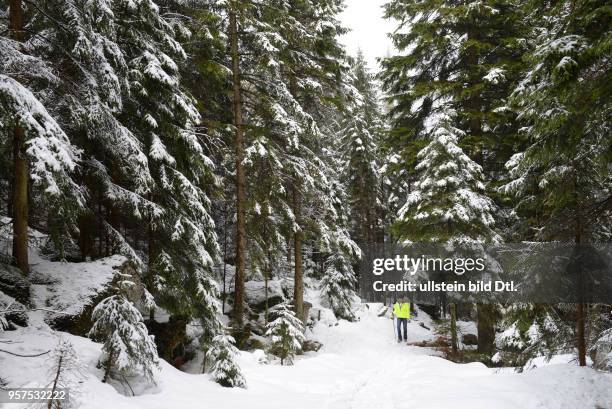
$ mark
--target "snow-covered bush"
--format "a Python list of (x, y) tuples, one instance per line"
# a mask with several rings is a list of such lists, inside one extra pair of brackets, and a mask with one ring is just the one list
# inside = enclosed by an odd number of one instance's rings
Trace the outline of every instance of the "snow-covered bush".
[[(131, 301), (127, 298), (124, 291), (120, 291), (118, 294), (105, 298), (95, 308), (92, 314), (93, 325), (88, 335), (94, 339), (103, 342), (103, 351), (105, 355), (103, 364), (105, 371), (102, 381), (106, 382), (112, 376), (115, 371), (123, 375), (130, 374), (142, 374), (147, 380), (153, 380), (153, 369), (158, 366), (158, 356), (156, 346), (145, 325), (141, 314)], [(122, 280), (120, 287), (125, 288), (130, 286), (131, 282)]]
[(574, 335), (571, 323), (564, 321), (559, 314), (560, 310), (551, 306), (526, 304), (517, 304), (512, 306), (505, 311), (506, 317), (502, 325), (506, 328), (497, 338), (497, 345), (502, 350), (505, 364), (514, 366), (518, 368), (529, 367), (529, 363), (533, 358), (542, 357), (547, 361), (557, 354), (572, 353), (574, 349), (573, 344)]
[(608, 328), (599, 335), (595, 344), (591, 347), (591, 351), (594, 352), (594, 364), (596, 368), (603, 370), (612, 371), (612, 328)]
[(330, 256), (327, 261), (324, 275), (321, 281), (321, 293), (323, 304), (331, 309), (338, 318), (343, 318), (350, 321), (355, 321), (355, 315), (352, 308), (352, 300), (355, 296), (353, 289), (356, 281), (351, 264), (340, 254)]
[(270, 348), (270, 352), (281, 359), (281, 365), (284, 365), (285, 361), (291, 363), (293, 355), (302, 349), (302, 345), (305, 340), (303, 323), (297, 317), (294, 311), (289, 308), (286, 304), (280, 304), (271, 309), (270, 314), (276, 318), (266, 326), (266, 336), (270, 337), (271, 341)]
[(213, 340), (209, 353), (214, 361), (211, 373), (214, 380), (222, 386), (231, 387), (246, 387), (246, 381), (240, 370), (239, 366), (235, 362), (238, 352), (237, 348), (234, 345), (234, 338), (228, 335), (223, 334), (216, 336)]

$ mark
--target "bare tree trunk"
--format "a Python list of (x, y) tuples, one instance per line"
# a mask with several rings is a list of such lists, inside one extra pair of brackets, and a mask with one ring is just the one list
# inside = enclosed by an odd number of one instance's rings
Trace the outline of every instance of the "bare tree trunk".
[(576, 316), (577, 336), (578, 355), (579, 361), (579, 366), (586, 366), (586, 351), (585, 328), (585, 313), (586, 305), (583, 303), (578, 303)]
[(302, 240), (301, 219), (301, 207), (298, 189), (294, 180), (293, 193), (293, 209), (298, 229), (294, 234), (294, 258), (295, 262), (294, 275), (294, 306), (297, 317), (303, 321), (305, 320), (303, 306), (303, 283), (302, 260)]
[[(576, 326), (577, 344), (579, 364), (581, 366), (586, 366), (586, 350), (585, 327), (585, 312), (586, 306), (579, 298), (576, 311)], [(582, 224), (580, 211), (580, 207), (578, 203), (577, 191), (578, 185), (576, 176), (574, 174), (574, 196), (576, 201), (576, 205), (578, 213), (576, 218), (575, 235), (575, 243), (579, 251), (581, 251), (580, 247), (582, 240)], [(579, 297), (582, 298), (583, 294), (582, 275), (579, 274), (577, 286)]]
[(291, 234), (289, 234), (286, 239), (287, 249), (287, 256), (286, 254), (287, 263), (289, 267), (290, 268), (292, 261), (292, 239)]
[[(13, 236), (13, 255), (17, 265), (21, 270), (23, 274), (27, 274), (29, 269), (28, 250), (28, 191), (29, 175), (25, 149), (25, 133), (23, 128), (18, 124), (19, 118), (16, 116), (13, 134), (13, 194), (12, 198)], [(9, 29), (10, 37), (16, 41), (23, 42), (23, 13), (21, 0), (10, 0), (9, 23)]]
[(226, 283), (227, 261), (227, 246), (228, 244), (227, 229), (228, 207), (226, 202), (225, 206), (224, 217), (224, 233), (223, 256), (223, 275), (222, 298), (222, 314), (225, 314), (225, 307), (227, 294), (226, 291)]
[(102, 383), (106, 383), (110, 376), (110, 374), (114, 357), (114, 352), (112, 348), (111, 348), (109, 352), (107, 360), (105, 364), (105, 369), (103, 377), (101, 381)]
[(450, 321), (451, 343), (451, 347), (453, 355), (457, 354), (458, 348), (457, 326), (456, 322), (457, 318), (456, 311), (456, 303), (449, 303), (450, 315)]
[[(57, 370), (55, 376), (51, 392), (52, 396), (54, 395), (57, 388), (59, 379), (62, 369), (62, 365), (64, 357), (63, 355), (60, 355), (58, 362)], [(51, 409), (54, 402), (54, 400), (53, 399), (49, 399), (47, 407), (47, 409)]]
[(237, 20), (236, 13), (233, 9), (229, 15), (229, 20), (232, 66), (233, 84), (233, 99), (235, 134), (236, 198), (236, 264), (235, 283), (234, 306), (234, 318), (238, 326), (242, 327), (243, 323), (245, 288), (244, 284), (245, 276), (245, 260), (246, 242), (245, 219), (245, 176), (243, 164), (244, 149), (243, 144), (242, 111), (241, 84), (239, 65), (238, 43)]
[[(154, 264), (157, 256), (157, 252), (152, 224), (151, 215), (148, 219), (147, 234), (147, 239), (148, 261), (147, 267), (148, 271), (147, 280), (148, 291), (154, 294), (155, 282), (155, 268)], [(155, 309), (153, 306), (149, 311), (149, 319), (154, 322), (155, 319)]]
[(14, 174), (13, 199), (13, 255), (18, 266), (24, 274), (27, 274), (29, 269), (28, 252), (28, 184), (29, 181), (27, 160), (25, 156), (25, 138), (24, 129), (17, 125), (14, 127), (13, 151), (13, 156), (14, 160), (13, 164)]
[(478, 345), (477, 349), (479, 353), (491, 355), (494, 349), (495, 335), (494, 324), (495, 326), (495, 310), (493, 305), (487, 304), (476, 304), (477, 312), (477, 321)]
[(269, 277), (271, 277), (272, 269), (272, 258), (270, 249), (268, 248), (268, 264), (264, 272), (264, 278), (265, 310), (265, 324), (268, 325), (269, 309), (269, 304), (268, 285)]
[(9, 33), (11, 38), (16, 41), (23, 42), (23, 19), (22, 0), (10, 0), (9, 21)]

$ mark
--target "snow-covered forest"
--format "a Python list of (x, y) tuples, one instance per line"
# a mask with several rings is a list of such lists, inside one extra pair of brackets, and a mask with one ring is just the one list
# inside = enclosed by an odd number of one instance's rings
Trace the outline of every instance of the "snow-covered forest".
[(8, 388), (69, 388), (69, 401), (40, 403), (40, 407), (209, 408), (612, 408), (612, 304), (452, 303), (413, 305), (407, 345), (395, 343), (390, 306), (367, 302), (359, 296), (358, 264), (368, 246), (392, 243), (610, 243), (612, 236), (612, 147), (611, 8), (606, 0), (387, 0), (383, 13), (396, 29), (389, 35), (395, 49), (373, 68), (362, 54), (351, 55), (341, 41), (343, 0), (0, 0), (0, 392)]

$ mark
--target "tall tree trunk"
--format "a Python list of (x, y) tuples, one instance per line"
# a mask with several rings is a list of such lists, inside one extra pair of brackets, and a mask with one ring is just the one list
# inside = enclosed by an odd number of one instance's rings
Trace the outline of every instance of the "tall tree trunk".
[[(147, 277), (147, 283), (148, 291), (152, 294), (156, 293), (154, 290), (155, 286), (155, 267), (154, 263), (157, 256), (157, 251), (151, 217), (150, 215), (148, 219), (147, 234), (147, 241), (148, 259), (147, 268), (148, 272)], [(155, 308), (151, 307), (149, 311), (149, 319), (154, 322), (155, 319)]]
[[(586, 350), (585, 327), (585, 315), (586, 305), (579, 298), (576, 310), (576, 328), (577, 344), (579, 364), (581, 366), (586, 366)], [(580, 248), (582, 241), (582, 228), (581, 211), (578, 196), (578, 183), (576, 175), (574, 175), (574, 199), (576, 202), (577, 213), (575, 231), (575, 242), (578, 252), (582, 251)], [(581, 299), (584, 293), (583, 291), (582, 274), (579, 273), (577, 285), (578, 294)]]
[(13, 169), (14, 175), (13, 198), (13, 255), (17, 265), (22, 270), (23, 274), (27, 274), (29, 269), (28, 252), (28, 184), (29, 180), (28, 175), (28, 168), (25, 150), (25, 136), (24, 129), (16, 124), (14, 129), (13, 148)]
[(490, 355), (494, 352), (495, 333), (494, 329), (495, 321), (495, 309), (493, 305), (487, 304), (477, 304), (477, 321), (478, 343), (477, 349), (479, 353)]
[(457, 325), (456, 321), (457, 321), (456, 307), (456, 303), (449, 303), (450, 317), (450, 321), (451, 343), (451, 349), (453, 355), (457, 354), (458, 348)]
[(236, 12), (232, 10), (229, 14), (229, 22), (232, 64), (233, 88), (233, 100), (235, 133), (236, 199), (236, 264), (235, 283), (234, 306), (234, 318), (238, 326), (242, 327), (243, 323), (245, 288), (244, 282), (245, 278), (245, 260), (246, 242), (245, 219), (245, 176), (243, 164), (244, 149), (243, 144), (242, 111), (241, 81), (239, 67), (238, 38)]
[[(28, 251), (28, 191), (29, 175), (26, 155), (25, 136), (25, 130), (18, 124), (19, 118), (15, 117), (16, 123), (13, 132), (13, 176), (12, 207), (13, 227), (13, 255), (17, 265), (25, 275), (29, 271)], [(21, 0), (10, 0), (9, 25), (9, 32), (12, 39), (19, 42), (23, 41), (23, 13)]]
[(578, 303), (577, 308), (576, 315), (577, 337), (578, 354), (579, 362), (579, 366), (586, 366), (586, 351), (585, 328), (585, 315), (586, 305), (583, 303)]
[(94, 238), (93, 231), (96, 227), (95, 218), (93, 214), (87, 213), (79, 216), (78, 222), (79, 226), (79, 240), (78, 240), (81, 256), (84, 260), (92, 256), (94, 243)]
[(272, 256), (270, 248), (268, 246), (267, 257), (267, 265), (264, 271), (264, 284), (265, 306), (265, 311), (264, 316), (266, 325), (268, 324), (269, 312), (269, 302), (268, 285), (269, 279), (272, 275)]
[(22, 42), (24, 37), (23, 34), (23, 19), (22, 0), (10, 0), (9, 21), (9, 34), (12, 39), (16, 41)]
[(227, 202), (225, 206), (224, 217), (224, 226), (223, 231), (224, 231), (223, 254), (223, 275), (222, 298), (222, 314), (225, 314), (225, 307), (227, 295), (226, 290), (226, 284), (227, 262), (227, 250), (228, 240), (227, 227), (228, 209)]
[(294, 274), (294, 306), (297, 317), (303, 321), (305, 320), (304, 314), (303, 291), (302, 253), (302, 237), (303, 233), (301, 229), (301, 209), (300, 196), (295, 182), (294, 180), (293, 193), (293, 209), (298, 229), (294, 234), (294, 259), (295, 263)]

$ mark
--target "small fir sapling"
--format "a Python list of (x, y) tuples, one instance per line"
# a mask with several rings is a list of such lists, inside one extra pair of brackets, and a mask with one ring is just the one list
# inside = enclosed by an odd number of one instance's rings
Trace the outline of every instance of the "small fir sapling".
[(51, 380), (46, 387), (50, 389), (52, 396), (61, 396), (62, 389), (68, 390), (67, 399), (50, 399), (35, 408), (58, 409), (68, 409), (76, 406), (74, 402), (74, 397), (78, 392), (81, 381), (84, 377), (84, 366), (80, 361), (76, 352), (71, 342), (61, 339), (56, 347), (49, 356), (48, 361), (51, 363), (48, 374)]
[(122, 376), (134, 374), (142, 374), (147, 380), (152, 381), (154, 377), (153, 372), (154, 368), (158, 367), (158, 356), (156, 346), (145, 325), (141, 314), (135, 306), (128, 298), (128, 292), (134, 286), (134, 282), (128, 279), (122, 274), (124, 279), (118, 282), (117, 293), (101, 301), (95, 308), (92, 314), (93, 325), (88, 335), (95, 340), (103, 341), (103, 349), (104, 355), (102, 364), (105, 370), (102, 381), (105, 382), (116, 373)]
[(214, 362), (211, 369), (211, 374), (214, 380), (221, 385), (227, 387), (237, 387), (246, 388), (246, 381), (235, 361), (238, 354), (238, 350), (234, 345), (235, 342), (233, 336), (222, 334), (214, 337), (210, 350), (208, 352)]
[(355, 296), (353, 289), (356, 281), (352, 267), (348, 261), (340, 254), (333, 254), (326, 262), (325, 273), (321, 281), (321, 293), (323, 300), (333, 311), (336, 316), (353, 322), (356, 318), (352, 308), (352, 300)]
[(281, 359), (281, 365), (285, 365), (285, 362), (292, 363), (292, 359), (295, 354), (300, 351), (305, 340), (304, 333), (304, 326), (301, 320), (299, 320), (292, 309), (288, 306), (284, 304), (279, 304), (270, 311), (271, 316), (275, 318), (267, 326), (266, 336), (270, 337), (271, 342), (270, 347), (271, 353), (277, 356)]

